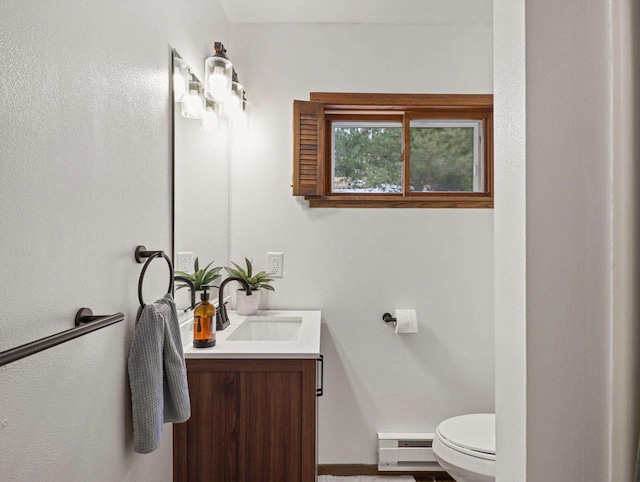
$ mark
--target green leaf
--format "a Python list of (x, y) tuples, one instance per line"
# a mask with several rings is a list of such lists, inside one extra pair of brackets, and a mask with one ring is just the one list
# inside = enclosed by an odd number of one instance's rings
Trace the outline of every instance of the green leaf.
[(251, 261), (247, 258), (245, 256), (245, 259), (247, 267), (247, 276), (250, 277), (252, 276), (252, 265)]
[(244, 278), (237, 270), (230, 268), (225, 268), (225, 269), (230, 276), (239, 277)]
[(210, 262), (203, 270), (205, 272), (207, 271), (209, 267), (213, 264), (214, 261)]
[(261, 286), (261, 288), (272, 291), (276, 291), (275, 290), (271, 285), (264, 284), (266, 285)]
[(203, 280), (203, 284), (208, 284), (214, 280), (221, 277), (220, 276), (219, 274), (220, 268), (214, 268), (214, 269), (210, 271), (204, 276)]
[(200, 258), (196, 257), (194, 263), (194, 272), (197, 272), (199, 269), (199, 259)]
[(248, 277), (243, 268), (239, 266), (239, 265), (232, 261), (231, 263), (236, 267), (237, 271), (241, 277), (246, 279)]

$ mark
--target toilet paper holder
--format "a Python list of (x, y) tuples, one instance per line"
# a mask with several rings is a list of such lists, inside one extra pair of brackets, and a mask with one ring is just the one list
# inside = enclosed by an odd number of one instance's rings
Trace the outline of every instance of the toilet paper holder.
[(393, 317), (390, 313), (384, 313), (382, 317), (382, 320), (386, 323), (397, 323), (397, 319)]

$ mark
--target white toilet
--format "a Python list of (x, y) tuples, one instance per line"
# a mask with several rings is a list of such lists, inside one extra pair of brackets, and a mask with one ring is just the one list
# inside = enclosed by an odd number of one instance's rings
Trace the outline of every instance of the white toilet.
[(440, 423), (436, 429), (436, 435), (433, 444), (433, 452), (438, 462), (446, 472), (458, 482), (495, 482), (495, 414), (469, 414), (450, 418)]

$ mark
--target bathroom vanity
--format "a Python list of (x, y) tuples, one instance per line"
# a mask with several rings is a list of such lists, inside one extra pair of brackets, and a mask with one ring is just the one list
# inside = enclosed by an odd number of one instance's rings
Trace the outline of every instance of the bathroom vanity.
[(242, 317), (230, 311), (230, 327), (217, 334), (217, 346), (198, 350), (193, 348), (185, 327), (183, 337), (192, 412), (189, 422), (174, 425), (174, 481), (295, 482), (312, 482), (316, 480), (316, 445), (317, 395), (321, 392), (320, 311), (262, 311), (256, 316)]

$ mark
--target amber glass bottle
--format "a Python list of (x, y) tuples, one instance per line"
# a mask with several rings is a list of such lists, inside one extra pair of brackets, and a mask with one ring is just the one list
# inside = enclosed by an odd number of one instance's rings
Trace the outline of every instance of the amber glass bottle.
[(194, 327), (193, 346), (196, 348), (203, 348), (215, 346), (216, 342), (216, 331), (215, 318), (216, 312), (215, 307), (209, 302), (209, 293), (206, 291), (211, 288), (206, 285), (201, 287), (203, 290), (201, 297), (202, 302), (198, 305), (194, 311)]

